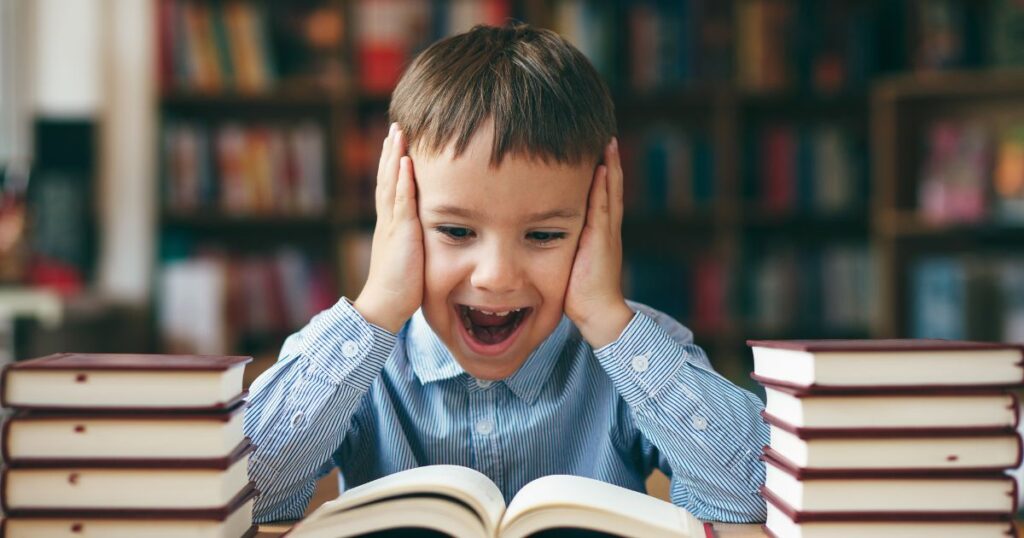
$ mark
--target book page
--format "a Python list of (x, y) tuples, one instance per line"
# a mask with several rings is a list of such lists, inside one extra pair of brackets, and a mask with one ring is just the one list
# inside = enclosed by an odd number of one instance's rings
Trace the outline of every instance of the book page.
[(347, 491), (336, 499), (325, 504), (309, 516), (308, 520), (315, 520), (333, 513), (392, 497), (420, 493), (449, 495), (465, 503), (477, 513), (490, 533), (495, 530), (505, 509), (504, 499), (499, 489), (487, 476), (475, 470), (465, 467), (453, 465), (430, 465), (395, 473), (367, 483)]
[(518, 523), (529, 519), (539, 520), (538, 516), (544, 511), (558, 512), (558, 517), (549, 518), (565, 525), (577, 518), (569, 516), (581, 514), (587, 516), (590, 522), (600, 522), (603, 531), (629, 536), (703, 536), (703, 524), (684, 509), (645, 494), (589, 478), (565, 475), (553, 475), (537, 479), (524, 486), (509, 504), (499, 530), (499, 536), (507, 532), (511, 535), (528, 534), (538, 529), (532, 529), (528, 532), (517, 531), (512, 527), (523, 526)]

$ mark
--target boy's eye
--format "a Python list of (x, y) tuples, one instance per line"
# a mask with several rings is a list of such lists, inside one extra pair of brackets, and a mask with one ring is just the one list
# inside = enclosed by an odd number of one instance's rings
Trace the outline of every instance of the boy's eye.
[(472, 231), (467, 228), (450, 226), (437, 226), (436, 230), (442, 234), (447, 236), (452, 239), (461, 240), (468, 238), (472, 235)]
[(546, 244), (556, 240), (565, 238), (567, 234), (563, 232), (552, 232), (538, 231), (536, 232), (530, 232), (528, 235), (530, 239), (539, 244)]

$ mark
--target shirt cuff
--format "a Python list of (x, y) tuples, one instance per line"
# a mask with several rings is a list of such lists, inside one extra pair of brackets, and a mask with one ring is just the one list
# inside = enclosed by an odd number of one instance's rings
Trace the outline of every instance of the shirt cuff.
[(334, 383), (346, 385), (362, 391), (368, 390), (396, 346), (397, 335), (369, 322), (358, 312), (347, 298), (343, 297), (333, 306), (316, 315), (304, 330), (303, 341), (303, 355)]
[(683, 347), (673, 340), (671, 336), (651, 318), (638, 310), (618, 339), (594, 351), (599, 362), (608, 374), (617, 390), (631, 407), (637, 407), (656, 395), (663, 386), (671, 380), (685, 363), (687, 353)]

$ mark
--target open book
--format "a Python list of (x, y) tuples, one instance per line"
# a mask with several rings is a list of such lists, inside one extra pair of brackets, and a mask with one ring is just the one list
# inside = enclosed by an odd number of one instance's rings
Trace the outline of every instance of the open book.
[(450, 465), (431, 465), (395, 473), (352, 489), (318, 508), (288, 534), (289, 538), (305, 538), (355, 536), (386, 530), (413, 529), (432, 531), (460, 537), (517, 538), (544, 531), (570, 530), (612, 534), (629, 537), (711, 537), (711, 524), (703, 524), (684, 509), (644, 494), (592, 479), (565, 475), (544, 476), (525, 485), (506, 506), (500, 490), (488, 477), (472, 469)]

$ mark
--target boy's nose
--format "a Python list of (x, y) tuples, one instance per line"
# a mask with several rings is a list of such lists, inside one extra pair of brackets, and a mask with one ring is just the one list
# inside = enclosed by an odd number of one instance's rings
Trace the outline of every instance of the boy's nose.
[(521, 271), (515, 260), (515, 255), (505, 249), (496, 248), (481, 250), (481, 257), (477, 262), (471, 276), (471, 284), (476, 288), (497, 294), (517, 291), (521, 286), (522, 282)]

